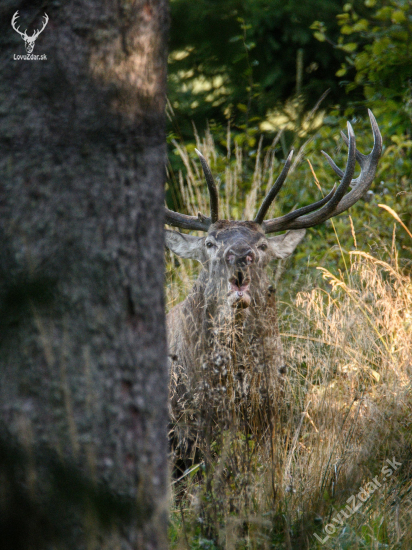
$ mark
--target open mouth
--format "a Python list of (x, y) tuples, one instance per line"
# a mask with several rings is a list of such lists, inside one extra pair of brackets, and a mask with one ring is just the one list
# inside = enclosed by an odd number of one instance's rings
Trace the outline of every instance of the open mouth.
[(237, 271), (234, 276), (229, 279), (229, 286), (228, 299), (230, 307), (247, 308), (250, 304), (251, 299), (249, 292), (250, 288), (249, 287), (251, 281), (249, 277), (245, 275), (242, 271)]

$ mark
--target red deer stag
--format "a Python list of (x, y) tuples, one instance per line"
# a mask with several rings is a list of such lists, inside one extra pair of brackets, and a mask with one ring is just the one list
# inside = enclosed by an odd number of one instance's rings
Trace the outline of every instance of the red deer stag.
[[(327, 154), (322, 152), (341, 181), (321, 200), (275, 219), (264, 219), (271, 204), (279, 192), (290, 168), (293, 151), (289, 155), (281, 173), (263, 201), (253, 221), (219, 220), (218, 194), (210, 169), (204, 157), (198, 152), (210, 193), (210, 217), (184, 215), (166, 209), (166, 223), (179, 228), (207, 232), (206, 236), (198, 237), (166, 229), (166, 246), (178, 256), (198, 260), (203, 268), (188, 297), (168, 313), (168, 332), (170, 356), (172, 360), (171, 374), (172, 411), (175, 422), (183, 412), (205, 411), (228, 407), (228, 392), (231, 392), (232, 413), (245, 405), (249, 410), (246, 414), (250, 421), (250, 401), (244, 399), (250, 392), (251, 385), (277, 388), (276, 380), (283, 371), (282, 349), (278, 332), (274, 294), (270, 286), (266, 268), (270, 260), (289, 257), (304, 237), (305, 230), (347, 210), (365, 194), (373, 180), (382, 148), (382, 138), (374, 115), (369, 111), (375, 145), (369, 155), (362, 154), (356, 148), (354, 131), (348, 121), (348, 138), (342, 131), (342, 137), (348, 147), (348, 158), (345, 171), (341, 170)], [(353, 180), (356, 160), (361, 168), (360, 176)], [(272, 237), (266, 235), (284, 230), (288, 232)], [(255, 403), (255, 414), (261, 405)], [(258, 389), (255, 396), (263, 392)]]

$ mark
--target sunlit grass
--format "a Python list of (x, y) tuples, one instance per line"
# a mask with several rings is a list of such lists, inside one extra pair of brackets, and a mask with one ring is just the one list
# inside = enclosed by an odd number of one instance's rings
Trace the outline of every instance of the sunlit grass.
[[(344, 271), (320, 268), (323, 281), (309, 280), (292, 299), (279, 303), (281, 332), (288, 368), (285, 383), (276, 405), (262, 418), (263, 426), (245, 426), (240, 414), (225, 415), (225, 425), (211, 425), (199, 431), (200, 458), (181, 480), (172, 484), (171, 548), (280, 549), (322, 548), (333, 549), (371, 548), (408, 549), (412, 547), (411, 494), (412, 486), (412, 397), (411, 392), (412, 360), (412, 285), (410, 277), (399, 263), (394, 230), (392, 243), (383, 243), (381, 256), (373, 255), (356, 233), (356, 222), (351, 221), (354, 248), (347, 253), (340, 242), (338, 248), (345, 257)], [(227, 152), (236, 162), (228, 163), (225, 174), (221, 217), (251, 220), (266, 186), (270, 186), (279, 167), (271, 149), (256, 155), (255, 170), (249, 192), (245, 195), (238, 185), (242, 172), (242, 149), (235, 144)], [(191, 151), (176, 143), (187, 171), (186, 175), (179, 175), (180, 189), (186, 211), (192, 214), (209, 211), (199, 166)], [(198, 267), (189, 261), (177, 261), (167, 252), (167, 300), (169, 309), (186, 295), (198, 272)], [(347, 512), (348, 502), (375, 478), (380, 485), (353, 515)], [(209, 132), (201, 141), (196, 135), (196, 145), (212, 164), (220, 161)], [(383, 467), (394, 459), (401, 465), (384, 479)], [(250, 384), (248, 400), (261, 403), (257, 385)], [(399, 231), (410, 232), (392, 210), (392, 215)], [(280, 270), (272, 274), (276, 285)], [(273, 205), (271, 216), (279, 206)]]

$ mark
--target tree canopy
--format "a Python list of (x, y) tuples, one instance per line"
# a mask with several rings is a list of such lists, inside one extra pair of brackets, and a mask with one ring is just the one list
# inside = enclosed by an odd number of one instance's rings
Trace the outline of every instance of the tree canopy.
[(171, 2), (172, 25), (171, 29), (169, 75), (169, 96), (172, 106), (178, 110), (181, 126), (191, 119), (198, 125), (202, 126), (205, 119), (223, 121), (231, 117), (235, 120), (248, 109), (250, 116), (264, 117), (267, 111), (297, 93), (303, 93), (307, 105), (313, 105), (327, 88), (331, 88), (332, 92), (330, 96), (333, 102), (344, 101), (345, 92), (340, 86), (334, 74), (344, 60), (344, 53), (326, 42), (322, 43), (316, 40), (310, 27), (316, 17), (321, 15), (328, 23), (328, 32), (337, 41), (339, 26), (336, 17), (342, 9), (339, 0), (314, 0), (308, 3), (291, 0), (284, 2), (280, 0), (227, 0), (220, 2), (213, 0), (202, 0), (198, 2), (187, 0), (176, 0)]

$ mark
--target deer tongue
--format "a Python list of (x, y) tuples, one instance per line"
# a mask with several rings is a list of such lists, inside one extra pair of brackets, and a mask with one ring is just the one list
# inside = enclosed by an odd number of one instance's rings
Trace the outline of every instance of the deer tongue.
[(246, 308), (250, 305), (251, 298), (249, 292), (250, 278), (237, 274), (237, 275), (229, 279), (229, 283), (228, 302), (231, 307), (235, 307)]
[(238, 284), (240, 283), (230, 281), (229, 284), (229, 291), (232, 292), (248, 292), (249, 290), (249, 282), (244, 284)]

